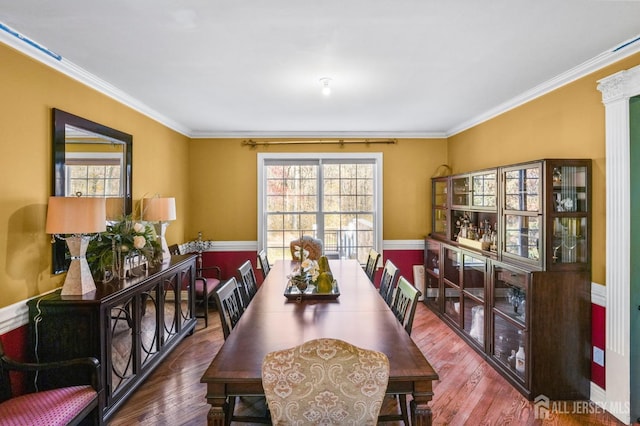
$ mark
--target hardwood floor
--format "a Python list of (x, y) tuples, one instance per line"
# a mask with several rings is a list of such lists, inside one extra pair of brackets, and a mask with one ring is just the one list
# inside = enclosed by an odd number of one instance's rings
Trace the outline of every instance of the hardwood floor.
[[(519, 393), (433, 313), (423, 305), (419, 303), (414, 321), (412, 337), (441, 377), (434, 385), (434, 398), (431, 404), (434, 425), (597, 425), (622, 425), (613, 416), (586, 402), (580, 402), (575, 408), (586, 414), (552, 413), (549, 419), (543, 421), (535, 419), (533, 403), (528, 401)], [(217, 311), (210, 310), (208, 328), (204, 329), (204, 320), (199, 318), (195, 333), (183, 341), (110, 420), (109, 426), (154, 425), (205, 425), (209, 407), (205, 399), (205, 386), (199, 382), (201, 376), (223, 343), (223, 336)], [(261, 414), (265, 408), (260, 400), (247, 399), (240, 402), (236, 408), (236, 413)], [(394, 399), (387, 398), (383, 407), (383, 412), (397, 412), (398, 408)], [(557, 405), (561, 411), (576, 411), (572, 402)], [(384, 425), (401, 425), (401, 422), (389, 422)]]

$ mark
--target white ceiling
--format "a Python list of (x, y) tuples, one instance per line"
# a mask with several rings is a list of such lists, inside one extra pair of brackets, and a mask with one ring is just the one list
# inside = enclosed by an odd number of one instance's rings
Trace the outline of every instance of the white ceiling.
[[(424, 136), (446, 136), (457, 132), (542, 92), (639, 50), (640, 41), (613, 52), (618, 47), (640, 36), (640, 0), (268, 0), (121, 0), (99, 1), (75, 0), (0, 0), (0, 22), (31, 40), (62, 56), (62, 61), (53, 60), (2, 30), (0, 41), (17, 46), (112, 95), (173, 128), (191, 137), (242, 136)], [(319, 78), (331, 77), (332, 95), (322, 96)]]

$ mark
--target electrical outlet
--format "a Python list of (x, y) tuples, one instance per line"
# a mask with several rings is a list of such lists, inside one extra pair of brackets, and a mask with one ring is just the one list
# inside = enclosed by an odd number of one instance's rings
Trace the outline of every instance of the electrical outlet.
[(600, 366), (604, 367), (604, 350), (598, 347), (593, 346), (593, 362), (599, 365)]

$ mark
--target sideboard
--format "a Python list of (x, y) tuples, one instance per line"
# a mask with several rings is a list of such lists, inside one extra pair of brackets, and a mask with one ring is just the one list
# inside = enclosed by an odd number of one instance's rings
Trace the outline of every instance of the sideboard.
[[(30, 322), (30, 341), (34, 359), (43, 362), (90, 356), (97, 358), (101, 364), (100, 371), (104, 392), (100, 405), (105, 422), (126, 399), (158, 365), (167, 354), (187, 335), (192, 333), (196, 323), (194, 291), (195, 255), (171, 256), (170, 261), (151, 268), (140, 276), (104, 283), (96, 282), (96, 291), (80, 296), (61, 296), (59, 290), (28, 302)], [(79, 371), (75, 374), (62, 376), (51, 373), (38, 375), (37, 382), (39, 390), (77, 383), (85, 372)]]

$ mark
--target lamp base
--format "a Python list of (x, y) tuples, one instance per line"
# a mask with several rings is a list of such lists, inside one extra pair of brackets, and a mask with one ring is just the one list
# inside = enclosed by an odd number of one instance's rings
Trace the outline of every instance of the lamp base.
[(62, 288), (61, 295), (82, 295), (97, 290), (88, 264), (85, 255), (91, 237), (83, 235), (75, 235), (70, 237), (66, 238), (67, 245), (72, 259)]
[(161, 221), (163, 222), (156, 222), (154, 225), (157, 235), (159, 236), (162, 250), (162, 263), (167, 263), (170, 261), (171, 257), (165, 235), (167, 227), (169, 226), (169, 222)]

